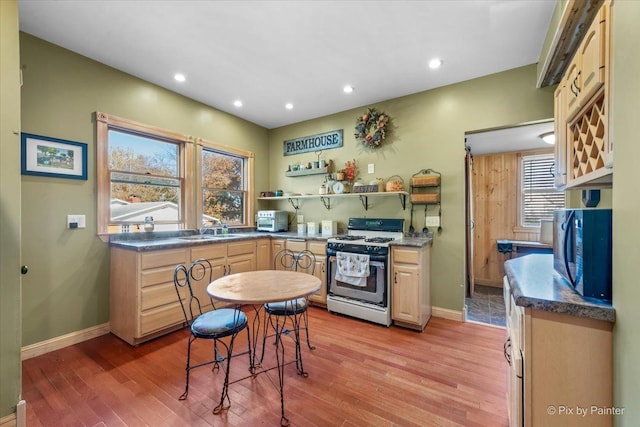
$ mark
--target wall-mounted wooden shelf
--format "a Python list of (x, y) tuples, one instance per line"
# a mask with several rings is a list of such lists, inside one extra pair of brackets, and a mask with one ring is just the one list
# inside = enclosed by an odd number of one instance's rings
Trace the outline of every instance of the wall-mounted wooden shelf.
[(277, 201), (288, 200), (295, 210), (299, 209), (299, 200), (304, 199), (320, 199), (328, 211), (331, 207), (331, 199), (342, 198), (348, 198), (359, 197), (365, 210), (368, 210), (369, 205), (368, 202), (369, 197), (374, 197), (397, 196), (399, 197), (403, 210), (406, 208), (406, 197), (410, 194), (404, 191), (396, 191), (392, 192), (378, 192), (356, 193), (335, 194), (317, 195), (301, 195), (293, 196), (271, 197), (258, 197), (258, 200), (275, 200)]
[(314, 168), (295, 171), (287, 171), (285, 172), (285, 176), (290, 177), (294, 177), (311, 175), (326, 174), (330, 173), (330, 166), (326, 166), (322, 168)]

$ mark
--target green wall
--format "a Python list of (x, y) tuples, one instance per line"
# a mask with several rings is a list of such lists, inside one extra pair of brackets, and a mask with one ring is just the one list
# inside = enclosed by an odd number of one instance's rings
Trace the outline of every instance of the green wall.
[[(282, 140), (339, 128), (345, 129), (345, 148), (326, 151), (325, 156), (340, 165), (355, 157), (362, 169), (368, 163), (376, 163), (376, 178), (399, 174), (406, 179), (420, 168), (430, 167), (443, 172), (443, 235), (435, 237), (433, 305), (461, 309), (464, 256), (463, 183), (463, 132), (513, 124), (552, 117), (551, 92), (534, 88), (535, 66), (531, 66), (374, 105), (394, 117), (395, 133), (379, 151), (371, 152), (356, 146), (351, 131), (362, 108), (270, 131), (232, 117), (24, 34), (20, 34), (21, 63), (18, 59), (18, 9), (16, 0), (0, 1), (0, 109), (0, 242), (0, 324), (0, 418), (14, 411), (20, 388), (20, 279), (19, 270), (20, 226), (20, 190), (18, 137), (11, 131), (20, 124), (17, 66), (25, 64), (22, 92), (22, 130), (89, 143), (89, 181), (79, 183), (66, 180), (22, 177), (23, 262), (32, 268), (23, 279), (24, 345), (108, 322), (108, 248), (95, 237), (95, 127), (91, 114), (97, 110), (256, 151), (256, 183), (269, 182), (262, 190), (279, 188), (316, 193), (320, 180), (316, 177), (284, 178), (284, 171), (290, 159), (282, 158)], [(638, 105), (640, 62), (635, 41), (640, 39), (637, 18), (640, 14), (640, 2), (616, 1), (614, 5), (614, 30), (613, 127), (615, 131), (615, 187), (605, 200), (614, 207), (614, 304), (617, 316), (614, 332), (615, 369), (614, 382), (616, 406), (625, 407), (625, 416), (616, 417), (616, 426), (640, 426), (640, 416), (637, 405), (640, 347), (640, 315), (637, 309), (640, 248), (635, 230), (640, 203), (635, 194), (640, 146), (635, 143)], [(401, 212), (396, 198), (375, 199), (373, 208), (365, 213), (357, 200), (340, 200), (329, 212), (316, 200), (303, 202), (301, 211), (309, 221), (337, 217), (343, 226), (349, 216), (403, 215), (408, 221), (408, 211)], [(87, 230), (66, 231), (64, 219), (68, 213), (86, 213)], [(294, 156), (309, 161), (316, 157), (311, 154)], [(286, 203), (278, 207), (291, 209)]]
[[(365, 183), (376, 177), (387, 178), (398, 173), (408, 185), (411, 175), (422, 169), (431, 168), (442, 173), (442, 217), (443, 233), (436, 236), (433, 249), (432, 304), (437, 307), (461, 311), (463, 307), (464, 295), (465, 239), (464, 204), (464, 134), (468, 131), (511, 125), (553, 117), (553, 88), (535, 89), (536, 64), (445, 87), (375, 104), (376, 109), (387, 113), (393, 120), (393, 131), (382, 147), (374, 151), (366, 149), (355, 141), (353, 134), (356, 118), (367, 112), (364, 107), (276, 129), (269, 131), (271, 169), (269, 185), (256, 190), (281, 189), (285, 191), (317, 193), (323, 177), (319, 175), (300, 177), (285, 177), (284, 173), (290, 161), (307, 162), (317, 158), (314, 153), (283, 157), (282, 142), (289, 139), (337, 129), (344, 129), (344, 144), (342, 148), (328, 150), (322, 154), (341, 168), (347, 160), (355, 158)], [(406, 219), (406, 231), (409, 227), (410, 209), (403, 211), (397, 197), (370, 198), (371, 208), (366, 212), (357, 198), (333, 199), (331, 210), (326, 210), (319, 200), (301, 200), (299, 213), (305, 215), (305, 221), (319, 221), (325, 219), (337, 219), (342, 228), (350, 216), (387, 217), (402, 217)], [(424, 224), (424, 206), (419, 206), (414, 212), (414, 227), (420, 231)], [(263, 207), (272, 206), (293, 211), (287, 201), (277, 202), (262, 202)], [(368, 163), (375, 163), (375, 173), (371, 175), (366, 172)]]
[(613, 37), (615, 48), (613, 52), (613, 103), (612, 107), (614, 152), (613, 221), (613, 304), (616, 310), (616, 323), (614, 327), (614, 405), (625, 408), (624, 415), (615, 418), (617, 426), (640, 426), (640, 408), (638, 404), (640, 392), (640, 312), (637, 307), (640, 296), (640, 287), (638, 283), (640, 276), (640, 249), (638, 227), (638, 216), (640, 212), (640, 199), (638, 195), (638, 160), (640, 156), (640, 145), (638, 141), (638, 121), (640, 93), (640, 57), (638, 53), (640, 1), (615, 1), (613, 9)]
[[(24, 84), (22, 88), (22, 130), (26, 132), (88, 143), (88, 181), (22, 176), (22, 223), (24, 263), (30, 265), (30, 272), (23, 280), (23, 346), (109, 322), (109, 249), (96, 235), (96, 133), (94, 112), (99, 111), (254, 152), (257, 159), (268, 158), (266, 129), (201, 104), (21, 32), (20, 37)], [(86, 214), (87, 229), (66, 229), (67, 214)], [(257, 162), (255, 173), (256, 182), (266, 182), (268, 178), (268, 163)]]
[(0, 418), (15, 412), (15, 406), (20, 399), (21, 385), (21, 359), (20, 355), (21, 339), (21, 286), (20, 263), (20, 140), (19, 136), (20, 122), (20, 94), (18, 20), (18, 1), (0, 1), (0, 185), (0, 377)]

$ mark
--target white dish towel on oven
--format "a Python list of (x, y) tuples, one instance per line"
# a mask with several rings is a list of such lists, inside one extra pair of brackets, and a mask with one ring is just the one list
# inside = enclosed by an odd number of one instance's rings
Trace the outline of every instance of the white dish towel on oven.
[(337, 268), (335, 277), (336, 281), (340, 281), (349, 284), (362, 287), (366, 286), (367, 278), (369, 275), (369, 255), (363, 254), (357, 254), (341, 252), (336, 252), (336, 258)]

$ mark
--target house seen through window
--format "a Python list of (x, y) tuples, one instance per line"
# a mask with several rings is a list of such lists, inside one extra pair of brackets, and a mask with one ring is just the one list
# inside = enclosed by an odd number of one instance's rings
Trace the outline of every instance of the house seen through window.
[(110, 129), (108, 133), (109, 141), (109, 169), (111, 185), (110, 224), (129, 226), (129, 231), (140, 230), (140, 224), (145, 223), (145, 218), (152, 217), (157, 230), (176, 230), (180, 228), (181, 220), (181, 184), (179, 162), (180, 145), (175, 142), (170, 142), (147, 136), (136, 135), (118, 130)]
[(553, 210), (565, 208), (565, 195), (563, 191), (558, 191), (554, 186), (554, 178), (553, 174), (554, 160), (553, 154), (540, 154), (536, 155), (523, 156), (521, 160), (520, 222), (520, 225), (524, 227), (540, 227), (540, 220), (553, 220)]
[(252, 187), (253, 153), (203, 140), (97, 112), (97, 165), (96, 170), (98, 194), (98, 234), (105, 240), (111, 233), (143, 232), (146, 219), (153, 217), (154, 231), (197, 229), (204, 224), (213, 225), (252, 226), (251, 217), (248, 213), (252, 207), (253, 191)]

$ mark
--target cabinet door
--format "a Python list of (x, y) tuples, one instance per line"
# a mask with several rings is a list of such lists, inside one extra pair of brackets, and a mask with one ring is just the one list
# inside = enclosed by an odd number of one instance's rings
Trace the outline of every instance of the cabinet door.
[(581, 80), (580, 92), (581, 104), (584, 105), (588, 100), (604, 83), (605, 52), (604, 45), (603, 28), (606, 23), (600, 21), (601, 14), (599, 13), (587, 32), (578, 52), (581, 58), (580, 82)]
[(575, 57), (568, 67), (565, 75), (566, 77), (566, 106), (567, 118), (569, 118), (577, 112), (580, 106), (580, 94), (579, 90), (580, 84), (580, 78), (579, 67), (580, 55), (576, 53)]
[(566, 80), (563, 79), (559, 84), (554, 94), (554, 111), (555, 115), (554, 122), (555, 144), (554, 151), (555, 151), (554, 178), (554, 184), (557, 189), (562, 190), (566, 186), (567, 172), (567, 157), (566, 116)]
[(271, 244), (270, 239), (261, 239), (256, 241), (256, 270), (272, 270)]
[(285, 249), (285, 240), (283, 239), (273, 239), (271, 242), (271, 259), (270, 263), (271, 263), (270, 269), (282, 270), (281, 269), (283, 268), (276, 266), (274, 266), (274, 258), (281, 250)]
[(327, 286), (326, 281), (326, 255), (321, 255), (315, 254), (315, 263), (314, 276), (319, 278), (321, 282), (321, 286), (320, 290), (313, 294), (309, 296), (309, 299), (314, 302), (321, 304), (326, 305), (326, 290)]
[(223, 243), (203, 245), (191, 248), (191, 262), (200, 259), (207, 259), (212, 265), (213, 273), (209, 274), (208, 267), (202, 280), (194, 280), (192, 283), (194, 294), (200, 301), (203, 311), (208, 311), (212, 309), (211, 300), (205, 289), (208, 285), (210, 276), (212, 281), (225, 275), (227, 269), (226, 262), (227, 245)]
[(227, 275), (232, 274), (238, 273), (242, 272), (255, 271), (255, 256), (252, 254), (243, 254), (227, 258)]
[(394, 264), (393, 269), (392, 282), (392, 319), (412, 323), (417, 323), (421, 320), (419, 318), (420, 312), (419, 283), (419, 265), (398, 264)]

